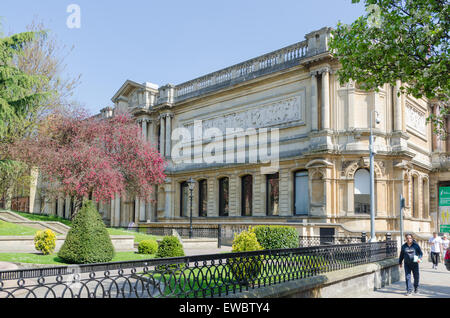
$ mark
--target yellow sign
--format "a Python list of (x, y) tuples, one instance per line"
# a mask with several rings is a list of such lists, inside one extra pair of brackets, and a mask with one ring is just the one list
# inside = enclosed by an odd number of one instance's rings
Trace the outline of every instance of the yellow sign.
[(442, 225), (446, 224), (450, 224), (449, 222), (450, 220), (450, 214), (448, 208), (444, 210), (441, 210), (441, 223)]

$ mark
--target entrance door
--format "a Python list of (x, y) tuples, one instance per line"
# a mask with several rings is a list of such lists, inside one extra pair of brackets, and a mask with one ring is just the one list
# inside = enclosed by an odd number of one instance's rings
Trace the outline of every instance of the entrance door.
[(333, 244), (334, 240), (335, 230), (334, 228), (320, 228), (320, 245), (329, 245)]

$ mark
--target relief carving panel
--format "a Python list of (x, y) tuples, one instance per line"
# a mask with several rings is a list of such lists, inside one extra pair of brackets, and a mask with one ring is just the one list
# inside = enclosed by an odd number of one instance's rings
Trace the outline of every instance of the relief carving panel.
[[(286, 98), (273, 102), (242, 110), (216, 117), (202, 120), (203, 131), (210, 128), (217, 128), (224, 132), (225, 132), (227, 128), (240, 128), (244, 129), (253, 128), (261, 128), (296, 122), (300, 124), (304, 124), (304, 98), (300, 95), (299, 95)], [(193, 132), (193, 123), (191, 121), (183, 126)]]

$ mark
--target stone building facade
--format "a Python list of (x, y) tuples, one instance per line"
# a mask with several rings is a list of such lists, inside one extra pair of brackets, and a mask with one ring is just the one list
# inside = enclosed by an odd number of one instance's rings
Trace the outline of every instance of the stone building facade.
[[(340, 228), (349, 232), (370, 231), (369, 170), (369, 131), (372, 126), (375, 139), (375, 151), (376, 232), (397, 231), (399, 227), (399, 199), (401, 193), (406, 199), (405, 230), (417, 233), (429, 233), (437, 228), (438, 212), (438, 186), (450, 180), (445, 154), (450, 147), (449, 142), (436, 137), (426, 119), (432, 111), (439, 111), (426, 100), (397, 94), (398, 86), (385, 85), (377, 92), (365, 92), (352, 82), (340, 86), (336, 73), (340, 66), (338, 61), (332, 58), (328, 46), (331, 28), (323, 28), (306, 35), (303, 41), (276, 51), (178, 85), (159, 86), (151, 83), (142, 84), (127, 80), (112, 98), (114, 106), (101, 110), (101, 116), (108, 117), (119, 111), (130, 111), (141, 126), (143, 138), (156, 146), (168, 162), (166, 183), (156, 187), (151, 203), (131, 197), (116, 197), (108, 203), (99, 205), (99, 210), (106, 221), (115, 226), (125, 226), (131, 222), (138, 224), (153, 222), (175, 223), (188, 221), (189, 209), (189, 192), (186, 181), (192, 177), (195, 181), (193, 196), (193, 215), (195, 223), (246, 222), (270, 222), (274, 223), (297, 222), (322, 227)], [(246, 153), (240, 160), (223, 163), (204, 159), (205, 147), (217, 156), (217, 144), (226, 145), (218, 136), (218, 132), (225, 132), (226, 128), (242, 128), (248, 137), (243, 137)], [(266, 139), (271, 140), (269, 148), (276, 144), (276, 164), (253, 158), (249, 150), (257, 147)], [(64, 215), (70, 212), (68, 200), (60, 199), (59, 203), (54, 204), (53, 213)], [(193, 141), (180, 141), (180, 131), (195, 136)], [(378, 113), (379, 125), (375, 120), (374, 111)], [(234, 144), (225, 149), (237, 149)]]

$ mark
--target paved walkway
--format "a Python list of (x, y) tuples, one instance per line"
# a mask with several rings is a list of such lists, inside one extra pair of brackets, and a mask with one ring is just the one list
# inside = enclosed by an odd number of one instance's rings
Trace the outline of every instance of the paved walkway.
[[(419, 294), (412, 294), (412, 296), (405, 297), (406, 287), (404, 276), (403, 274), (400, 281), (375, 291), (371, 291), (355, 297), (360, 298), (438, 298), (450, 298), (450, 273), (442, 262), (438, 266), (438, 270), (432, 269), (432, 264), (428, 262), (420, 263), (420, 273)], [(402, 268), (403, 273), (404, 275), (404, 268)]]

